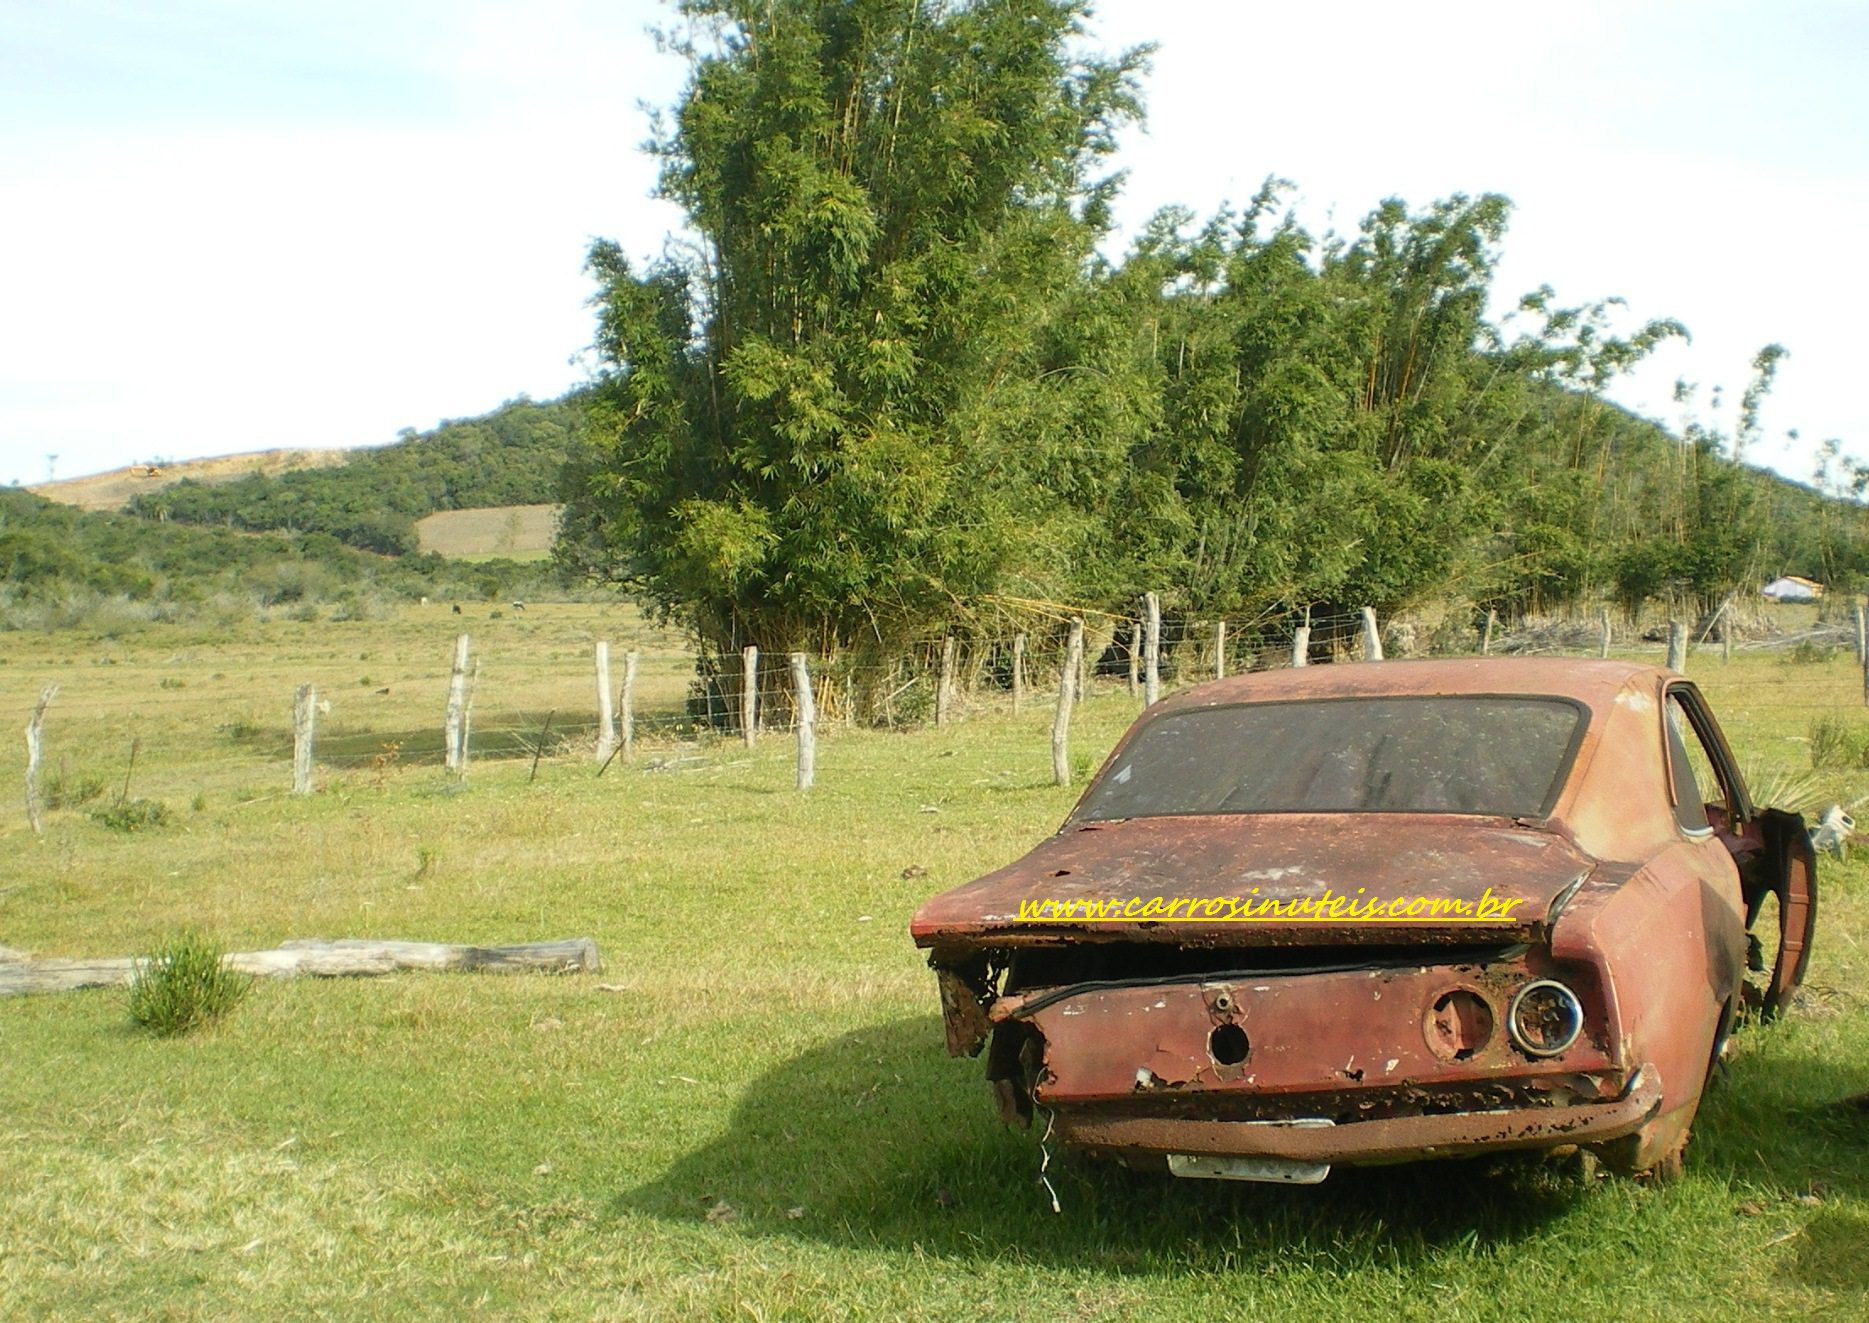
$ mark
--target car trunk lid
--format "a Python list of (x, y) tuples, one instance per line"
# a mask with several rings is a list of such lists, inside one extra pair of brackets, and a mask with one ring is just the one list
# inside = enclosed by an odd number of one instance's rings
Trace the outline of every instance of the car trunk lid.
[[(927, 901), (910, 924), (917, 945), (937, 948), (1048, 945), (1064, 941), (1148, 941), (1201, 946), (1251, 946), (1529, 941), (1541, 938), (1554, 911), (1593, 865), (1556, 829), (1523, 821), (1444, 814), (1313, 813), (1158, 817), (1071, 824), (1014, 863)], [(1422, 900), (1406, 916), (1392, 913), (1396, 902)], [(1392, 912), (1371, 918), (1369, 904), (1386, 903)], [(1335, 898), (1335, 912), (1317, 912)]]

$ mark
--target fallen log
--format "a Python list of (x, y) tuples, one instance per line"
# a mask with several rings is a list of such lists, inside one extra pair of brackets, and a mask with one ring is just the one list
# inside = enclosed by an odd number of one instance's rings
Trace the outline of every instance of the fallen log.
[[(554, 973), (601, 972), (602, 962), (595, 940), (585, 937), (550, 942), (488, 947), (409, 941), (362, 939), (298, 939), (271, 950), (229, 953), (222, 958), (225, 967), (262, 978), (321, 977), (373, 977), (401, 971), (504, 973)], [(85, 959), (36, 958), (0, 948), (0, 997), (96, 987), (128, 986), (145, 957)]]

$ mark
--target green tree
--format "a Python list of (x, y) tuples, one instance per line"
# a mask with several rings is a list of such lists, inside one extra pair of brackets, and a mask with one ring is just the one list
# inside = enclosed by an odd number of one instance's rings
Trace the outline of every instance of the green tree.
[(1145, 52), (1106, 58), (1076, 54), (1085, 0), (683, 0), (690, 81), (678, 109), (651, 144), (662, 160), (660, 194), (682, 205), (696, 238), (640, 272), (610, 241), (592, 246), (602, 378), (591, 394), (589, 445), (567, 471), (563, 556), (642, 592), (717, 648), (893, 646), (1009, 587), (1035, 594), (1064, 591), (1100, 536), (1096, 522), (1124, 456), (1120, 430), (1133, 398), (1111, 383), (1122, 335), (1106, 323), (1080, 333), (1068, 323), (1095, 302), (1097, 242), (1116, 182), (1096, 175), (1119, 127), (1141, 113), (1135, 84)]

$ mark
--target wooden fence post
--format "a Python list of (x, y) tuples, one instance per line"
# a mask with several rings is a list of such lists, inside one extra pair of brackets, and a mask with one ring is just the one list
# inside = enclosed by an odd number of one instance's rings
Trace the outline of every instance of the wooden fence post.
[(740, 707), (740, 719), (744, 745), (750, 749), (756, 744), (759, 688), (758, 671), (759, 649), (750, 645), (742, 649), (742, 687)]
[(1291, 662), (1292, 667), (1302, 667), (1308, 665), (1308, 655), (1310, 643), (1311, 628), (1308, 623), (1298, 626), (1295, 630), (1292, 643)]
[(1215, 623), (1215, 679), (1226, 679), (1226, 660), (1227, 622), (1223, 618)]
[(27, 816), (32, 831), (36, 834), (43, 832), (40, 814), (40, 788), (39, 779), (43, 756), (42, 729), (46, 711), (58, 692), (57, 684), (50, 684), (43, 688), (25, 730), (28, 755), (25, 780), (25, 793)]
[(1731, 597), (1720, 606), (1717, 620), (1719, 624), (1723, 664), (1730, 663), (1732, 651)]
[(1146, 632), (1145, 647), (1145, 706), (1153, 706), (1160, 698), (1160, 604), (1158, 595), (1151, 592), (1145, 595)]
[(481, 658), (475, 657), (467, 680), (461, 716), (459, 762), (461, 775), (465, 775), (470, 760), (471, 746), (472, 715), (481, 669)]
[(616, 730), (610, 683), (609, 645), (607, 640), (597, 640), (594, 652), (595, 678), (598, 700), (598, 727), (595, 757), (599, 763), (607, 763), (616, 750)]
[(1144, 627), (1143, 622), (1138, 619), (1129, 622), (1128, 669), (1127, 685), (1129, 697), (1136, 697), (1140, 691), (1140, 657)]
[(1496, 608), (1489, 608), (1487, 614), (1483, 631), (1481, 656), (1489, 656), (1497, 620)]
[(1857, 629), (1859, 657), (1862, 669), (1863, 699), (1865, 706), (1869, 706), (1869, 617), (1862, 602), (1858, 601), (1855, 606), (1855, 618)]
[(1600, 610), (1600, 642), (1599, 657), (1606, 660), (1609, 656), (1611, 641), (1611, 631), (1610, 614), (1607, 606), (1602, 606)]
[(1869, 706), (1869, 613), (1866, 613), (1864, 600), (1859, 598), (1853, 605), (1853, 613), (1856, 632), (1856, 646), (1857, 656), (1863, 672), (1863, 699), (1865, 706)]
[(1362, 610), (1362, 628), (1364, 660), (1368, 661), (1379, 662), (1384, 660), (1376, 613), (1373, 607), (1365, 606)]
[(316, 697), (312, 684), (298, 686), (295, 697), (294, 712), (293, 776), (292, 794), (299, 796), (312, 794), (313, 747)]
[(1083, 620), (1072, 619), (1065, 660), (1060, 670), (1058, 701), (1051, 734), (1052, 759), (1055, 785), (1067, 786), (1072, 782), (1068, 753), (1068, 733), (1077, 675), (1077, 665), (1083, 653)]
[(797, 766), (796, 787), (801, 792), (813, 787), (815, 772), (815, 746), (816, 706), (806, 654), (802, 652), (791, 652), (790, 664), (797, 705)]
[(470, 649), (470, 635), (463, 633), (457, 637), (450, 679), (444, 731), (445, 751), (445, 764), (448, 771), (459, 774), (465, 768), (465, 717), (467, 666)]
[(1667, 661), (1668, 668), (1678, 673), (1685, 674), (1688, 639), (1688, 628), (1686, 622), (1672, 619), (1669, 623), (1669, 637)]
[(952, 709), (955, 686), (954, 678), (956, 661), (957, 641), (950, 633), (943, 639), (935, 707), (935, 723), (937, 727), (945, 725), (952, 719)]
[(639, 655), (636, 650), (625, 652), (619, 714), (621, 753), (626, 760), (632, 756), (635, 734), (634, 695)]
[(1013, 642), (1011, 683), (1012, 691), (1012, 709), (1015, 716), (1021, 712), (1024, 693), (1024, 669), (1028, 638), (1026, 633), (1020, 632), (1015, 635)]

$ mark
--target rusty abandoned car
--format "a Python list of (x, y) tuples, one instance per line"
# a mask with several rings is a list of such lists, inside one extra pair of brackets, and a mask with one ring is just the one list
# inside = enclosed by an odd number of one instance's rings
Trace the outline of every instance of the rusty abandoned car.
[(1246, 675), (1186, 690), (1151, 707), (1121, 739), (1060, 830), (1015, 863), (927, 901), (910, 926), (937, 973), (950, 1053), (980, 1054), (1006, 1121), (1041, 1124), (1064, 1143), (1177, 1175), (1313, 1183), (1333, 1167), (1576, 1146), (1621, 1172), (1677, 1175), (1702, 1091), (1739, 1016), (1775, 1014), (1800, 983), (1815, 921), (1814, 853), (1798, 815), (1754, 806), (1712, 713), (1693, 684), (1663, 668), (1612, 661), (1510, 658), (1341, 664)]

